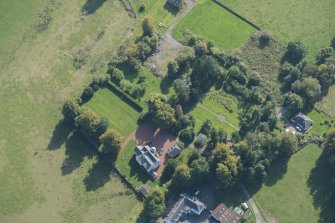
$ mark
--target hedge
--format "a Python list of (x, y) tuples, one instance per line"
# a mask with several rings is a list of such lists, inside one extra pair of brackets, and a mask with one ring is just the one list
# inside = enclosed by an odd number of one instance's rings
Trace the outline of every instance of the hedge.
[(109, 81), (107, 85), (108, 90), (109, 89), (119, 97), (125, 102), (137, 111), (140, 112), (142, 112), (143, 108), (139, 103), (130, 96), (127, 94), (121, 89), (113, 83)]

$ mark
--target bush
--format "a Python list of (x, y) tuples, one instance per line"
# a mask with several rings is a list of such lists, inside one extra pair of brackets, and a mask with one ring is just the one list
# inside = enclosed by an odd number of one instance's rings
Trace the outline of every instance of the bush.
[(139, 8), (139, 12), (142, 13), (145, 11), (145, 5), (143, 4), (141, 4)]
[(146, 78), (146, 74), (144, 72), (140, 72), (138, 79), (138, 84), (145, 82)]
[(197, 148), (201, 148), (205, 146), (207, 144), (208, 140), (207, 136), (203, 134), (199, 134), (196, 138), (194, 142), (194, 144)]
[(111, 76), (111, 81), (118, 86), (120, 86), (120, 84), (124, 79), (124, 75), (122, 71), (116, 68), (115, 67), (112, 71)]
[(289, 42), (287, 48), (286, 54), (285, 55), (286, 59), (292, 64), (296, 64), (298, 63), (306, 56), (307, 52), (306, 48), (304, 46), (301, 41), (298, 41), (294, 42)]
[(167, 68), (168, 66), (168, 75), (170, 76), (174, 76), (178, 73), (179, 69), (179, 66), (177, 62), (175, 61), (171, 61), (169, 62)]
[(143, 36), (147, 36), (151, 37), (154, 33), (155, 32), (155, 28), (153, 20), (150, 16), (147, 16), (143, 19), (142, 24)]
[(187, 144), (192, 142), (195, 136), (195, 133), (193, 127), (189, 127), (187, 128), (186, 128), (180, 131), (179, 136), (179, 137), (183, 142)]
[(269, 33), (263, 32), (262, 32), (259, 38), (259, 42), (261, 47), (268, 46), (271, 40), (271, 35)]
[(87, 86), (84, 90), (81, 96), (81, 99), (84, 101), (86, 101), (90, 99), (94, 96), (94, 90), (89, 86)]

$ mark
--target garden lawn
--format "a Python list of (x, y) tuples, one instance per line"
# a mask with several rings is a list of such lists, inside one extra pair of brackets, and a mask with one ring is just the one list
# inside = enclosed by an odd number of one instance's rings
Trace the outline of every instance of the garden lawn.
[(315, 109), (312, 110), (312, 111), (307, 114), (307, 116), (313, 120), (313, 124), (311, 129), (307, 132), (307, 135), (313, 135), (322, 136), (323, 134), (328, 132), (329, 128), (333, 125), (331, 121), (332, 121), (331, 117), (322, 112), (319, 111)]
[(139, 113), (130, 106), (107, 88), (102, 88), (95, 93), (92, 99), (88, 101), (85, 105), (93, 110), (102, 117), (106, 117), (109, 121), (109, 127), (116, 129), (119, 132), (125, 137), (131, 134), (137, 127), (137, 121)]
[(335, 95), (335, 86), (334, 86), (330, 87), (330, 88), (327, 96), (323, 98), (323, 100), (317, 103), (317, 107), (325, 112), (334, 118), (335, 118), (335, 99), (334, 101)]
[(195, 118), (195, 132), (197, 133), (199, 130), (203, 122), (207, 119), (209, 119), (212, 123), (214, 128), (223, 128), (227, 133), (229, 138), (230, 138), (233, 132), (236, 131), (233, 127), (230, 126), (226, 123), (218, 120), (216, 116), (198, 105), (189, 113)]
[(203, 36), (210, 40), (212, 40), (219, 46), (225, 49), (233, 49), (238, 48), (244, 44), (255, 30), (254, 28), (229, 12), (212, 1), (209, 0), (204, 3), (195, 6), (192, 10), (176, 27), (173, 31), (173, 36), (179, 41), (185, 40), (183, 33), (184, 30), (188, 30), (192, 33)]
[(255, 23), (263, 29), (272, 32), (274, 36), (286, 42), (297, 40), (301, 40), (307, 47), (309, 51), (309, 57), (314, 59), (314, 56), (321, 48), (330, 44), (331, 39), (335, 33), (335, 25), (334, 21), (335, 15), (335, 1), (331, 0), (325, 0), (321, 1), (315, 0), (282, 0), (278, 1), (268, 0), (218, 0), (220, 1), (244, 17)]
[[(314, 144), (309, 144), (300, 151), (291, 157), (289, 162), (287, 171), (282, 178), (275, 183), (265, 183), (259, 192), (257, 192), (254, 198), (261, 210), (266, 216), (268, 221), (273, 218), (276, 220), (272, 222), (284, 223), (289, 222), (303, 223), (308, 222), (318, 222), (319, 216), (319, 210), (314, 207), (313, 202), (313, 198), (307, 182), (308, 182), (312, 169), (316, 166), (316, 162), (321, 154), (321, 150)], [(271, 174), (277, 175), (281, 173), (275, 172)]]

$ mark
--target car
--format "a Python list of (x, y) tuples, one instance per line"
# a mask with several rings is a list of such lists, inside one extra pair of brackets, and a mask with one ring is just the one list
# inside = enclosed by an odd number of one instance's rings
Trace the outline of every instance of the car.
[(241, 205), (242, 209), (245, 211), (249, 209), (249, 207), (247, 203), (245, 202), (244, 201)]
[(159, 151), (159, 155), (162, 156), (163, 152), (163, 148), (160, 148)]

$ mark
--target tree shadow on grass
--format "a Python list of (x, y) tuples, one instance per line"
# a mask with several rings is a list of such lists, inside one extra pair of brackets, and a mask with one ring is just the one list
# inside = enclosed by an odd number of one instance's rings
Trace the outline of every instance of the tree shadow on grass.
[(179, 10), (180, 9), (167, 1), (166, 2), (163, 7), (164, 9), (165, 10), (166, 10), (170, 13), (175, 16), (176, 15), (178, 14)]
[(288, 160), (284, 159), (279, 159), (281, 160), (278, 160), (273, 164), (271, 166), (266, 179), (264, 183), (267, 186), (272, 186), (277, 183), (280, 179), (282, 179), (286, 172), (287, 172), (288, 164)]
[(318, 222), (335, 222), (335, 172), (329, 167), (325, 153), (323, 153), (316, 162), (316, 166), (311, 170), (310, 175), (307, 182), (308, 186), (310, 189), (310, 193), (313, 197), (313, 204), (316, 209), (320, 209), (320, 217)]
[(93, 14), (103, 5), (106, 0), (86, 0), (86, 1), (81, 10), (82, 10), (83, 13), (87, 15)]
[(61, 168), (62, 174), (63, 175), (67, 175), (71, 173), (80, 166), (85, 157), (87, 157), (92, 158), (95, 154), (91, 147), (90, 146), (89, 142), (85, 139), (79, 131), (75, 131), (67, 140), (65, 144), (65, 152), (66, 158), (63, 162), (63, 164)]
[(169, 92), (169, 90), (173, 83), (174, 79), (175, 78), (167, 76), (163, 78), (160, 84), (160, 87), (162, 94), (168, 94)]
[(132, 157), (129, 161), (128, 166), (130, 169), (130, 177), (137, 176), (137, 180), (143, 184), (148, 183), (146, 182), (150, 181), (149, 176), (144, 172), (136, 161), (135, 157), (133, 155)]
[(88, 172), (88, 173), (83, 182), (84, 182), (87, 191), (94, 191), (99, 188), (104, 186), (111, 178), (111, 174), (113, 170), (111, 164), (107, 162), (100, 157), (97, 162), (91, 168)]
[(62, 120), (59, 122), (58, 122), (52, 134), (52, 136), (48, 145), (47, 149), (50, 150), (55, 150), (60, 148), (66, 141), (73, 130), (74, 130), (72, 126), (66, 122)]

